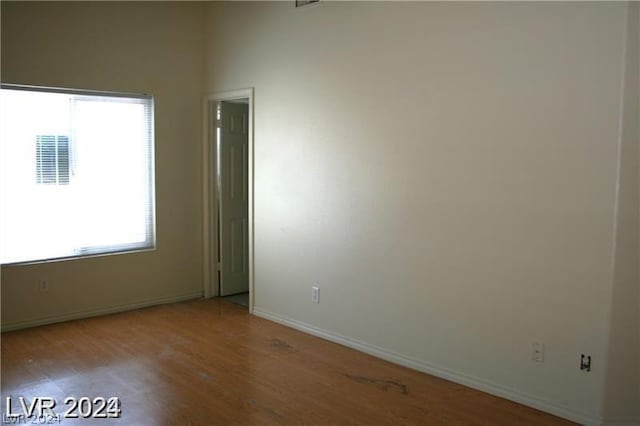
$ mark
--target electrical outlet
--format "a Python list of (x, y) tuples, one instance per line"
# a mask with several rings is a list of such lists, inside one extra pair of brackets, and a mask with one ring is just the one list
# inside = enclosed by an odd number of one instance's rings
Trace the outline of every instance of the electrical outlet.
[(544, 344), (540, 342), (533, 342), (532, 347), (532, 360), (536, 362), (540, 362), (540, 363), (544, 362)]
[(38, 285), (39, 291), (45, 293), (49, 291), (49, 284), (48, 279), (44, 278), (42, 278), (38, 281)]
[(585, 370), (583, 371), (589, 372), (591, 368), (591, 356), (589, 355), (581, 354), (580, 365), (580, 370)]
[(320, 293), (319, 287), (315, 286), (312, 286), (312, 302), (317, 303), (319, 303), (319, 291)]

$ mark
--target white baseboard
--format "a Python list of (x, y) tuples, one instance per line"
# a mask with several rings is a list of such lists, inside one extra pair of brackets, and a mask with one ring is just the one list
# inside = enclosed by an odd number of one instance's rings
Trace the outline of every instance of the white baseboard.
[(179, 302), (203, 297), (203, 290), (195, 292), (191, 292), (172, 296), (146, 299), (137, 302), (90, 309), (50, 316), (36, 318), (28, 320), (5, 322), (1, 323), (1, 331), (3, 332), (67, 321), (127, 311), (156, 305)]
[(609, 419), (606, 419), (603, 424), (606, 426), (640, 426), (640, 418), (613, 418)]
[(423, 361), (409, 357), (357, 340), (328, 331), (303, 322), (285, 317), (265, 310), (255, 306), (252, 314), (273, 321), (304, 332), (357, 350), (394, 363), (463, 385), (500, 397), (514, 401), (533, 408), (589, 426), (598, 426), (603, 424), (602, 420), (570, 408), (559, 406), (552, 402), (523, 393), (513, 389), (472, 376), (445, 368)]

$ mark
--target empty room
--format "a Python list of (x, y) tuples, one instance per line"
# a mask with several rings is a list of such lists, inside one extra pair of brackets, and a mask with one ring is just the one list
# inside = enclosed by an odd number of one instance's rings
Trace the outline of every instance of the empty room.
[(640, 425), (640, 2), (552, 2), (284, 1), (0, 2), (0, 170), (1, 424), (207, 425), (211, 424)]

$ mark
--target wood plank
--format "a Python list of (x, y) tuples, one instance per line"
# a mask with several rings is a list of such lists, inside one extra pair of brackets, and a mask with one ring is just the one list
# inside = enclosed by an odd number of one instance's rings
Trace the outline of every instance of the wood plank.
[(245, 308), (220, 299), (207, 299), (154, 307), (123, 313), (4, 333), (2, 337), (1, 358), (2, 411), (7, 396), (18, 397), (52, 396), (61, 404), (66, 396), (118, 396), (123, 404), (121, 419), (64, 420), (62, 424), (120, 424), (133, 425), (180, 424), (343, 424), (560, 425), (573, 423), (503, 399), (397, 365), (248, 314)]

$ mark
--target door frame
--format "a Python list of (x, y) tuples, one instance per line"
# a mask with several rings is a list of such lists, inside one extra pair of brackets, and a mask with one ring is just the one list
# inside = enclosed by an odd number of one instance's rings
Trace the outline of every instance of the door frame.
[(203, 112), (203, 142), (202, 147), (203, 171), (202, 175), (203, 219), (203, 292), (205, 298), (215, 297), (219, 295), (219, 280), (217, 272), (217, 263), (212, 260), (218, 258), (218, 231), (217, 227), (218, 215), (216, 204), (218, 193), (218, 189), (215, 183), (218, 174), (215, 144), (216, 140), (216, 102), (243, 99), (248, 99), (248, 165), (247, 169), (248, 197), (248, 235), (249, 312), (253, 314), (255, 277), (254, 260), (254, 129), (253, 125), (254, 117), (254, 87), (229, 91), (211, 93), (204, 96), (202, 108)]

